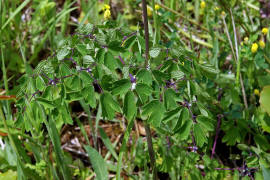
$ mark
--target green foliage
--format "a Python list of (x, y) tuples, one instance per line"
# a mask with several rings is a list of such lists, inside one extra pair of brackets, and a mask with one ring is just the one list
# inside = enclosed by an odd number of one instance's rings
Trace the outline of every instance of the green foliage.
[[(2, 85), (8, 95), (16, 92), (16, 108), (13, 114), (9, 101), (1, 101), (1, 114), (0, 133), (7, 133), (10, 137), (5, 138), (5, 149), (0, 151), (0, 173), (0, 177), (7, 176), (11, 178), (26, 179), (26, 177), (38, 177), (42, 179), (72, 179), (71, 174), (82, 179), (94, 176), (98, 179), (109, 179), (109, 172), (115, 173), (118, 180), (123, 173), (134, 179), (150, 178), (148, 147), (142, 137), (133, 137), (133, 126), (140, 127), (138, 131), (143, 133), (143, 129), (137, 123), (149, 124), (154, 135), (153, 139), (157, 170), (167, 174), (173, 179), (244, 179), (248, 176), (247, 171), (257, 178), (269, 179), (270, 148), (269, 144), (270, 122), (269, 34), (263, 35), (259, 28), (267, 20), (259, 19), (257, 7), (250, 1), (243, 3), (239, 1), (204, 1), (207, 5), (207, 10), (199, 6), (200, 1), (168, 1), (159, 9), (154, 10), (156, 1), (152, 2), (153, 23), (150, 14), (150, 52), (149, 67), (143, 67), (146, 48), (144, 32), (138, 27), (128, 27), (121, 25), (131, 21), (137, 22), (136, 16), (129, 19), (125, 16), (132, 16), (140, 1), (135, 2), (127, 0), (123, 4), (128, 5), (123, 14), (112, 13), (117, 19), (98, 24), (102, 14), (102, 5), (94, 1), (86, 6), (86, 2), (82, 0), (83, 8), (90, 7), (74, 34), (64, 37), (67, 24), (61, 24), (61, 34), (55, 34), (60, 22), (65, 22), (70, 13), (77, 8), (67, 0), (63, 10), (57, 12), (57, 2), (47, 1), (33, 1), (33, 17), (30, 22), (19, 23), (21, 12), (30, 1), (14, 5), (10, 8), (8, 2), (0, 3), (4, 11), (10, 11), (8, 16), (1, 12), (1, 57), (3, 77)], [(60, 140), (63, 127), (78, 124), (88, 145), (83, 146), (91, 164), (94, 173), (73, 162), (69, 154), (64, 152)], [(128, 123), (123, 138), (119, 137), (121, 143), (112, 143), (109, 137), (99, 125), (100, 118), (106, 123), (117, 122)], [(88, 117), (94, 147), (99, 149), (100, 137), (108, 152), (105, 157), (92, 147), (86, 131), (73, 109), (80, 102)], [(25, 25), (32, 26), (24, 33), (29, 33), (31, 43), (21, 42), (21, 36), (11, 33), (14, 29), (20, 32)], [(48, 47), (53, 51), (52, 55), (43, 60), (36, 57)], [(251, 46), (260, 39), (266, 43), (265, 47), (259, 47), (255, 52), (251, 52)], [(17, 55), (17, 49), (5, 48), (14, 44), (19, 47), (21, 54)], [(221, 145), (228, 154), (214, 148)], [(84, 24), (87, 19), (97, 24)], [(231, 164), (236, 164), (241, 167), (233, 169)], [(227, 166), (233, 171), (222, 171)], [(19, 74), (9, 75), (17, 71), (25, 74)], [(244, 40), (244, 36), (249, 36), (249, 40)], [(96, 122), (91, 122), (93, 114)], [(134, 173), (134, 169), (139, 169), (138, 173)], [(195, 21), (190, 19), (195, 14)], [(248, 168), (245, 172), (240, 168)], [(33, 160), (28, 156), (32, 153)], [(243, 38), (243, 43), (237, 41)], [(242, 12), (248, 13), (243, 17)], [(180, 16), (182, 21), (177, 21)]]

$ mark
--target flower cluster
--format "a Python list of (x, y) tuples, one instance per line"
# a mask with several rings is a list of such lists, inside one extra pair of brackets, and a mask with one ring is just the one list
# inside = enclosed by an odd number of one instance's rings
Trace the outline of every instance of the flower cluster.
[(203, 0), (200, 4), (201, 9), (204, 9), (206, 6), (205, 0), (204, 2)]
[(107, 19), (105, 20), (110, 19), (111, 16), (110, 7), (109, 5), (105, 4), (103, 8), (104, 12), (104, 19)]

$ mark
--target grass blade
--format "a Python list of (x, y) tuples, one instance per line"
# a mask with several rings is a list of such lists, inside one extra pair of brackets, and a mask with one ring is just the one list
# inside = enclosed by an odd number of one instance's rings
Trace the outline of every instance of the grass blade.
[(31, 1), (29, 0), (24, 1), (15, 11), (14, 11), (6, 22), (2, 27), (1, 30), (5, 30), (4, 29), (16, 15)]
[(89, 158), (90, 161), (96, 174), (96, 179), (99, 180), (105, 180), (109, 179), (108, 175), (107, 166), (104, 160), (100, 154), (93, 148), (89, 146), (84, 146), (84, 147), (88, 154)]

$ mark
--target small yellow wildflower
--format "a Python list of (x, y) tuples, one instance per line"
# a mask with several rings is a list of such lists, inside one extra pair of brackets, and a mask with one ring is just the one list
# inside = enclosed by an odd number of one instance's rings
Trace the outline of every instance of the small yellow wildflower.
[(260, 95), (260, 91), (258, 89), (254, 89), (254, 94), (258, 96)]
[(249, 39), (250, 38), (246, 37), (244, 39), (244, 43), (247, 44)]
[(106, 9), (104, 13), (104, 19), (110, 19), (111, 15), (111, 13), (109, 9)]
[(266, 35), (268, 32), (268, 28), (263, 28), (262, 31), (263, 35)]
[(261, 40), (260, 39), (259, 44), (262, 49), (265, 48), (265, 44), (263, 40)]
[(221, 14), (224, 18), (226, 14), (224, 11), (223, 12), (222, 10)]
[(160, 8), (160, 7), (157, 3), (155, 6), (155, 10), (159, 10)]
[(151, 8), (147, 6), (147, 14), (148, 16), (152, 16), (152, 9)]
[(205, 0), (204, 2), (203, 0), (200, 4), (201, 9), (204, 9), (206, 6)]
[(245, 43), (241, 42), (241, 46), (245, 45), (243, 44)]
[(103, 7), (103, 11), (108, 10), (110, 10), (110, 6), (107, 4), (106, 3)]
[(158, 152), (158, 158), (156, 160), (156, 164), (158, 165), (162, 165), (163, 161), (163, 159)]
[(216, 11), (218, 11), (220, 8), (216, 6), (214, 9)]
[(253, 43), (251, 49), (252, 53), (256, 53), (258, 48), (258, 44), (257, 43)]

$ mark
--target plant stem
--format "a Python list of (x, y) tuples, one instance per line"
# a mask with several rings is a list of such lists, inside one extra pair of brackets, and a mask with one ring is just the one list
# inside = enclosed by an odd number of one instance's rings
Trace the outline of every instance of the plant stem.
[(142, 4), (143, 18), (144, 27), (145, 35), (145, 48), (146, 46), (145, 55), (145, 67), (147, 68), (149, 64), (149, 32), (148, 23), (147, 8), (146, 0), (142, 0)]
[[(197, 26), (203, 30), (209, 33), (211, 32), (205, 27), (195, 21), (192, 20), (186, 17), (182, 14), (172, 9), (171, 9), (168, 7), (160, 3), (156, 3), (166, 10), (171, 12), (182, 18), (186, 20), (190, 23)], [(220, 41), (224, 42), (226, 41), (222, 38), (218, 36), (217, 37)]]
[[(236, 64), (237, 64), (238, 60), (236, 55), (234, 51), (233, 45), (231, 40), (230, 35), (228, 31), (227, 22), (226, 24), (225, 18), (223, 15), (222, 17), (225, 28), (225, 31), (230, 45), (233, 56)], [(247, 100), (246, 97), (245, 90), (242, 78), (241, 73), (239, 73), (240, 79), (240, 81), (242, 92), (244, 104), (246, 109), (248, 108)], [(235, 33), (236, 35), (236, 32)]]
[[(149, 35), (148, 22), (147, 11), (147, 7), (146, 0), (142, 0), (142, 1), (143, 19), (145, 35), (145, 43), (146, 47), (145, 56), (145, 67), (148, 68), (149, 66)], [(156, 180), (157, 178), (156, 170), (155, 165), (155, 154), (153, 148), (152, 138), (150, 128), (146, 121), (145, 124), (144, 122), (146, 132), (148, 148), (149, 155), (150, 157), (151, 169), (153, 172), (153, 179)]]
[(8, 135), (8, 136), (11, 146), (13, 149), (17, 157), (17, 159), (19, 162), (20, 164), (21, 162), (20, 155), (18, 150), (12, 137), (7, 124), (6, 119), (4, 115), (2, 110), (2, 106), (0, 102), (0, 117), (2, 120), (4, 125), (4, 129), (5, 128)]
[(155, 0), (152, 0), (153, 17), (154, 21), (155, 34), (154, 35), (154, 40), (153, 44), (155, 45), (159, 42), (160, 38), (160, 30), (158, 26), (158, 21), (157, 14), (155, 8)]

